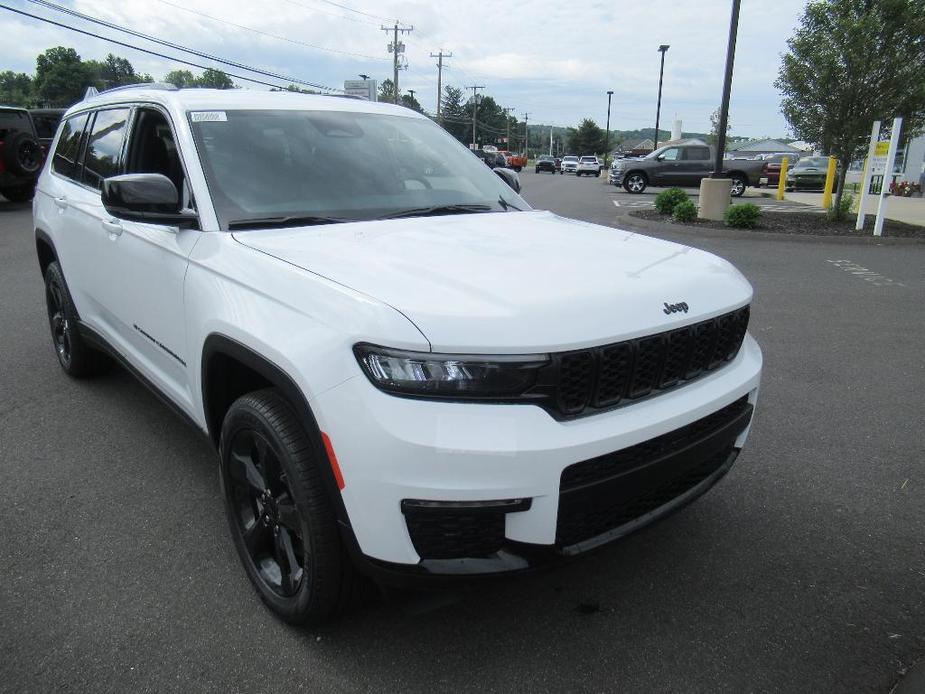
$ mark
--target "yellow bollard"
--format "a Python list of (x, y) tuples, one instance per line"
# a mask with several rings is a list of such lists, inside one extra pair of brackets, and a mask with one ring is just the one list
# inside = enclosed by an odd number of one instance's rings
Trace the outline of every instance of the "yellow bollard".
[(827, 209), (831, 207), (832, 203), (832, 196), (836, 175), (836, 159), (830, 156), (822, 201), (822, 205), (823, 209)]
[(780, 170), (778, 187), (776, 197), (777, 200), (784, 200), (784, 195), (789, 162), (789, 157), (783, 157)]

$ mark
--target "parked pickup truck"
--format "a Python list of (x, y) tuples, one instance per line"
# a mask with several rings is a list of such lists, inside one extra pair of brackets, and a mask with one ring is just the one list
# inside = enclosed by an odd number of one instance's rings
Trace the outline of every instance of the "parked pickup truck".
[(517, 154), (504, 150), (500, 150), (500, 153), (504, 155), (507, 162), (507, 167), (519, 172), (527, 165), (527, 156), (522, 154)]
[[(609, 182), (614, 185), (622, 185), (628, 193), (641, 193), (649, 186), (696, 186), (713, 172), (713, 149), (705, 145), (671, 145), (658, 149), (641, 159), (619, 159), (614, 161), (609, 174)], [(764, 161), (736, 160), (724, 160), (724, 170), (732, 180), (732, 196), (742, 196), (747, 186), (759, 186)]]

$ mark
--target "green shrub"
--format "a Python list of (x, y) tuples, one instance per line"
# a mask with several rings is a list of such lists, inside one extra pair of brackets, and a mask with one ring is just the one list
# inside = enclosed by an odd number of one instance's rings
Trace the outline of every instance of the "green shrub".
[(853, 204), (853, 198), (852, 194), (844, 193), (840, 204), (836, 206), (834, 197), (831, 205), (826, 211), (826, 220), (835, 222), (844, 220), (850, 216)]
[(696, 219), (698, 215), (697, 207), (693, 201), (688, 199), (677, 204), (674, 208), (672, 215), (673, 219), (680, 222), (690, 222)]
[(747, 203), (743, 204), (732, 205), (726, 210), (724, 218), (726, 225), (737, 228), (754, 228), (757, 224), (761, 216), (761, 208), (754, 204)]
[(656, 196), (654, 204), (657, 211), (663, 214), (672, 214), (676, 205), (688, 199), (687, 193), (680, 188), (674, 187), (663, 191)]

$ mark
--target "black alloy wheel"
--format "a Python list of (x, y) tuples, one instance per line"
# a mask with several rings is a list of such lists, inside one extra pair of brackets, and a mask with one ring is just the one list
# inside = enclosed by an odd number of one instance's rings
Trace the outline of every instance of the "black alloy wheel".
[(302, 520), (293, 498), (285, 471), (281, 467), (279, 458), (263, 435), (254, 429), (239, 429), (231, 441), (228, 464), (230, 500), (239, 533), (254, 569), (266, 587), (281, 597), (292, 597), (298, 592), (310, 563), (310, 552), (303, 539)]
[(46, 303), (49, 322), (53, 341), (58, 358), (63, 368), (67, 371), (71, 366), (72, 333), (72, 327), (67, 314), (63, 288), (57, 275), (52, 275), (46, 285)]

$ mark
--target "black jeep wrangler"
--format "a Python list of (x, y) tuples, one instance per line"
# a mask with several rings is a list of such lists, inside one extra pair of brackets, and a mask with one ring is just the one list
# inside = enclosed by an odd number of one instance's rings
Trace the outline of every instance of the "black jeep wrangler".
[(45, 153), (39, 140), (31, 115), (26, 109), (12, 107), (0, 106), (0, 195), (12, 202), (25, 202), (33, 197), (36, 182), (45, 158)]

